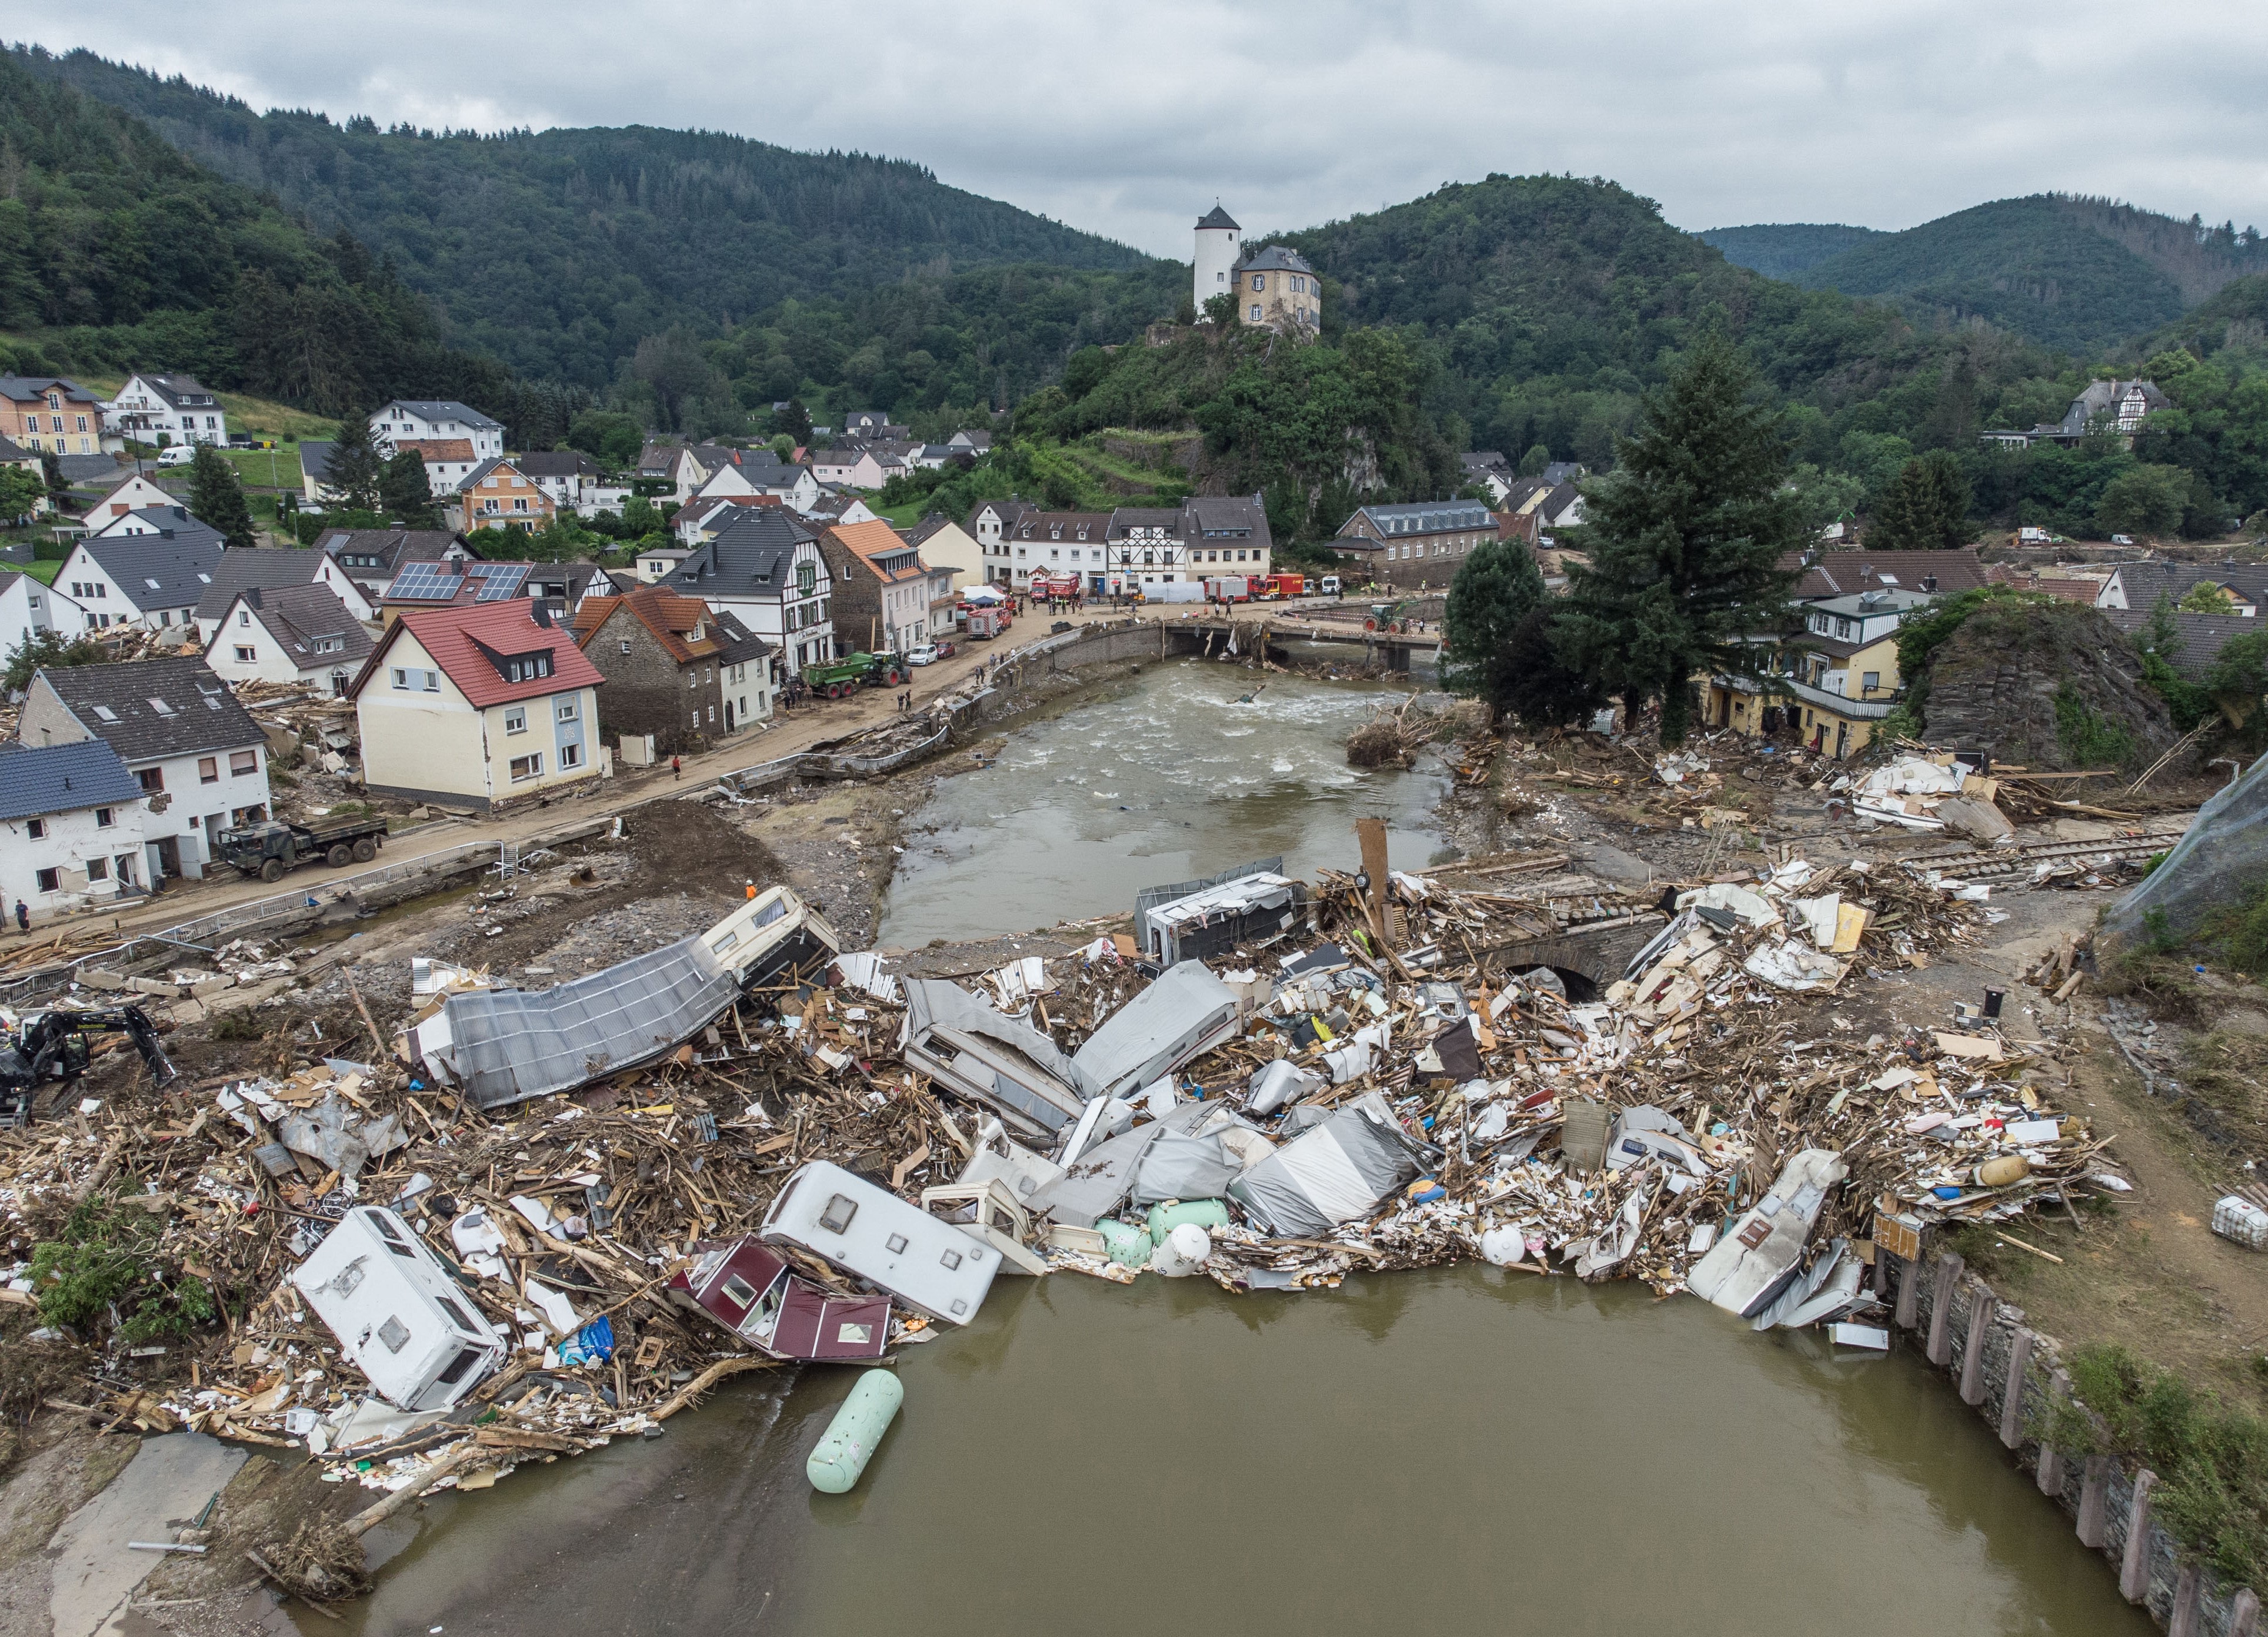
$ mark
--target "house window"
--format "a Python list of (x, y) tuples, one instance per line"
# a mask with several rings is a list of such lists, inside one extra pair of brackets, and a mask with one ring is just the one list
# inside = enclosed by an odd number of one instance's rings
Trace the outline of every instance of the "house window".
[(200, 783), (210, 783), (217, 782), (219, 777), (217, 758), (207, 757), (200, 759), (198, 765)]
[(556, 720), (563, 723), (572, 722), (578, 719), (579, 712), (578, 702), (571, 699), (560, 702), (556, 707)]
[(628, 656), (631, 651), (631, 643), (627, 638), (620, 640), (619, 646), (621, 653)]
[(106, 859), (95, 858), (87, 859), (85, 866), (90, 882), (108, 880), (109, 863)]
[(46, 822), (40, 818), (32, 818), (27, 821), (26, 830), (28, 837), (33, 839), (43, 838), (47, 833)]
[(153, 793), (161, 793), (165, 787), (162, 770), (158, 768), (149, 768), (139, 771), (136, 775), (137, 781), (144, 791)]
[(233, 649), (236, 661), (241, 664), (251, 664), (256, 661), (256, 654), (254, 647), (243, 645), (236, 645)]
[(1250, 309), (1250, 321), (1256, 322), (1263, 319), (1263, 307), (1258, 304), (1253, 304)]
[(541, 777), (542, 772), (542, 755), (539, 752), (511, 759), (510, 776), (512, 782), (522, 782)]
[(1862, 687), (1865, 691), (1870, 692), (1878, 689), (1880, 686), (1880, 673), (1873, 671), (1862, 673)]
[(36, 872), (38, 890), (43, 893), (52, 893), (59, 890), (60, 885), (59, 869), (51, 867), (40, 869)]
[(248, 611), (239, 610), (239, 624), (240, 628), (248, 627), (249, 623)]
[(558, 753), (559, 764), (563, 770), (580, 766), (582, 759), (582, 746), (578, 743), (571, 743), (560, 747)]
[[(1253, 275), (1251, 282), (1252, 291), (1260, 292), (1264, 289), (1264, 276), (1259, 275)], [(1256, 307), (1256, 317), (1258, 311)]]
[(242, 750), (232, 753), (230, 760), (230, 770), (232, 776), (250, 776), (258, 771), (257, 753), (253, 750)]
[(516, 734), (525, 732), (526, 726), (525, 707), (513, 707), (506, 711), (504, 718), (505, 730), (508, 734)]
[(109, 828), (114, 824), (114, 809), (107, 807), (95, 809), (95, 818), (98, 828)]

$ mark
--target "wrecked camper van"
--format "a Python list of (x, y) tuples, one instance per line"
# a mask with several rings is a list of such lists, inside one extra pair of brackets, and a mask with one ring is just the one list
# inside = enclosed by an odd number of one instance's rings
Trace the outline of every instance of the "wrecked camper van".
[(836, 1296), (792, 1272), (786, 1259), (753, 1235), (696, 1243), (696, 1260), (675, 1273), (667, 1286), (673, 1299), (705, 1315), (731, 1332), (774, 1357), (805, 1361), (847, 1361), (881, 1358), (888, 1341), (889, 1302), (886, 1296)]
[(720, 1016), (742, 992), (792, 970), (821, 970), (838, 955), (840, 940), (824, 919), (784, 885), (760, 895), (707, 931), (539, 992), (489, 987), (455, 992), (405, 1032), (405, 1046), (441, 1083), (461, 1090), (485, 1110), (569, 1090), (663, 1056)]
[(1064, 1054), (1046, 1034), (1005, 1015), (949, 981), (910, 978), (904, 983), (906, 1009), (899, 1042), (903, 1061), (957, 1095), (993, 1110), (1015, 1134), (1050, 1144), (1102, 1091), (1074, 1059)]
[(349, 1358), (387, 1402), (413, 1412), (452, 1407), (497, 1368), (507, 1353), (506, 1338), (488, 1323), (435, 1255), (400, 1216), (383, 1207), (365, 1206), (351, 1209), (291, 1276), (291, 1282), (340, 1341)]
[(1241, 1008), (1236, 993), (1200, 962), (1189, 960), (1173, 967), (1105, 1021), (1071, 1060), (1106, 1095), (1125, 1097), (1236, 1036), (1241, 1029)]
[(974, 1317), (1001, 1265), (1001, 1257), (983, 1242), (831, 1162), (813, 1161), (796, 1170), (775, 1198), (758, 1231), (763, 1242), (796, 1246), (877, 1287), (907, 1305), (936, 1318), (961, 1324)]

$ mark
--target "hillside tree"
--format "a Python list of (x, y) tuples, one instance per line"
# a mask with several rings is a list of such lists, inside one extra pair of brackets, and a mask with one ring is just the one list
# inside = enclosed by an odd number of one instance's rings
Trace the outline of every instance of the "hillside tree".
[(0, 467), (0, 520), (12, 524), (33, 514), (47, 494), (47, 485), (40, 476), (21, 467)]
[(1972, 493), (1970, 483), (1957, 460), (1947, 450), (1934, 449), (1905, 461), (1874, 506), (1865, 537), (1867, 548), (1875, 550), (1953, 549), (1969, 544), (1975, 535), (1967, 519)]
[(1447, 595), (1443, 621), (1442, 684), (1449, 690), (1484, 699), (1496, 714), (1503, 712), (1510, 680), (1503, 671), (1513, 631), (1526, 616), (1543, 601), (1546, 593), (1543, 574), (1527, 544), (1519, 539), (1487, 541), (1475, 548), (1458, 569)]
[(2122, 533), (2149, 537), (2173, 534), (2180, 526), (2190, 500), (2191, 474), (2176, 467), (2144, 463), (2122, 469), (2103, 486), (2095, 511), (2097, 525), (2105, 534)]
[(193, 514), (222, 535), (227, 549), (240, 549), (254, 547), (257, 539), (253, 520), (234, 465), (211, 444), (199, 444), (192, 459), (189, 476), (188, 509)]
[(1590, 563), (1574, 566), (1563, 640), (1569, 657), (1602, 691), (1621, 696), (1631, 720), (1652, 700), (1662, 703), (1662, 741), (1681, 743), (1691, 723), (1695, 677), (1712, 671), (1753, 672), (1761, 649), (1747, 638), (1780, 629), (1794, 574), (1780, 566), (1807, 539), (1800, 499), (1787, 483), (1789, 455), (1778, 414), (1756, 401), (1756, 372), (1728, 336), (1714, 327), (1705, 329), (1661, 387), (1645, 395), (1635, 434), (1617, 444), (1616, 470), (1587, 489), (1584, 535)]
[(377, 508), (391, 522), (409, 529), (431, 529), (440, 527), (423, 456), (414, 450), (401, 450), (385, 461), (379, 475)]
[(367, 415), (351, 411), (344, 417), (332, 451), (328, 468), (323, 481), (338, 497), (337, 504), (351, 511), (375, 512), (378, 508), (382, 460), (372, 439)]

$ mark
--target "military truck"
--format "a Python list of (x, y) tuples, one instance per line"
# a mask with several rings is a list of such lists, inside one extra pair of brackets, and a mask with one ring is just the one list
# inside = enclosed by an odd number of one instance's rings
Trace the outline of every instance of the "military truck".
[(313, 827), (272, 819), (222, 830), (216, 840), (217, 858), (247, 875), (272, 882), (299, 864), (320, 861), (335, 866), (371, 861), (387, 834), (387, 822), (382, 818), (364, 818)]

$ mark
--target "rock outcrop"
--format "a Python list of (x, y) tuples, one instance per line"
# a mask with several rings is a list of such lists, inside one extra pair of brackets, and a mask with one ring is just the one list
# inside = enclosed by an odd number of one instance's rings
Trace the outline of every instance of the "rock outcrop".
[(2092, 607), (2010, 601), (1982, 607), (1935, 651), (1928, 668), (1925, 717), (1932, 742), (1989, 750), (1997, 758), (2039, 771), (2111, 766), (2143, 767), (2169, 748), (2178, 737), (2165, 701), (2143, 682), (2140, 660), (2121, 632)]

